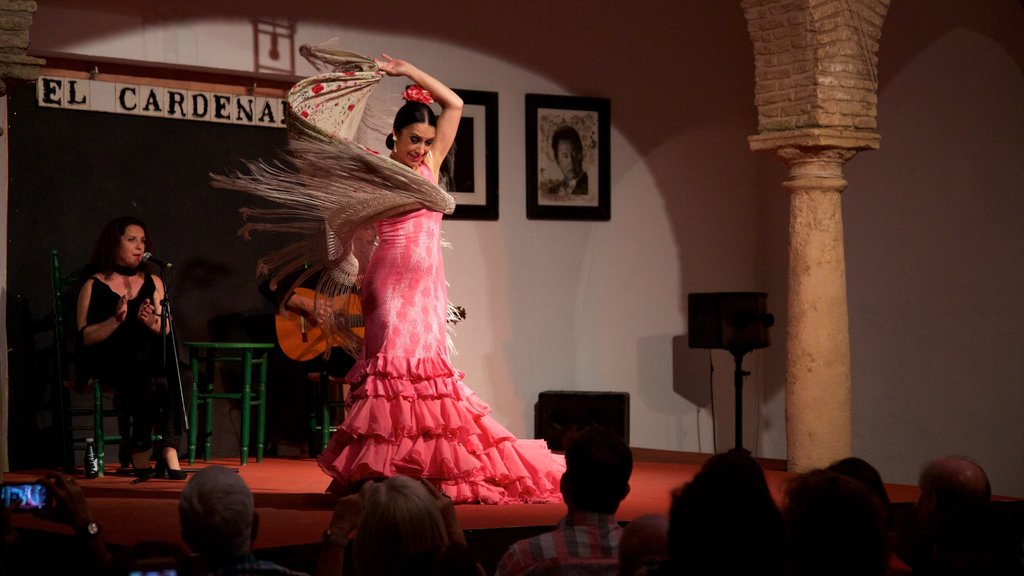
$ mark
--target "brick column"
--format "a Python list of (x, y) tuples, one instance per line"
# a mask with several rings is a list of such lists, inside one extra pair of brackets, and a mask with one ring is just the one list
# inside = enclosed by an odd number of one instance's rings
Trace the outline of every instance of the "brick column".
[(40, 67), (46, 64), (44, 60), (27, 55), (29, 36), (33, 15), (37, 8), (36, 1), (6, 1), (0, 0), (0, 95), (7, 95), (7, 81), (35, 81), (38, 76)]
[(827, 465), (852, 453), (850, 352), (841, 199), (846, 186), (841, 167), (860, 150), (878, 149), (879, 137), (876, 133), (877, 49), (888, 0), (742, 0), (754, 49), (759, 134), (748, 139), (752, 150), (771, 150), (790, 167), (790, 176), (782, 185), (790, 191), (786, 415), (789, 470), (798, 472)]

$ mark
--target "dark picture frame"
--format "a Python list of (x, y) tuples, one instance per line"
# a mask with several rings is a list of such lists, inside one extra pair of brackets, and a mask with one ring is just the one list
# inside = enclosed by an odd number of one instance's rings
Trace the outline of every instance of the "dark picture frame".
[[(525, 98), (526, 135), (527, 219), (582, 220), (610, 220), (610, 100), (601, 98), (527, 94)], [(557, 158), (559, 145), (562, 147), (562, 166)]]
[(456, 220), (499, 220), (498, 195), (498, 159), (499, 155), (498, 132), (498, 92), (454, 89), (464, 103), (463, 114), (453, 148), (452, 162), (445, 161), (439, 173), (440, 185), (455, 198), (456, 206), (454, 212), (444, 218)]

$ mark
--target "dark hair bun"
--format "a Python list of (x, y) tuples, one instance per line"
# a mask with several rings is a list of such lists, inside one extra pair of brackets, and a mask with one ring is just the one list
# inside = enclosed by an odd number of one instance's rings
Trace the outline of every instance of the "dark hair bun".
[(395, 143), (393, 134), (389, 133), (386, 138), (385, 142), (386, 146), (389, 150), (393, 150), (394, 148)]

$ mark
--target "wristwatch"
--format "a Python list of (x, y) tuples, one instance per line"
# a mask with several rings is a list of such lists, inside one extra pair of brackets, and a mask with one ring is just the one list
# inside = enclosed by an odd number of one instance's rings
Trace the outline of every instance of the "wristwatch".
[(90, 520), (78, 530), (79, 535), (88, 538), (92, 538), (98, 536), (100, 533), (100, 525), (94, 521)]

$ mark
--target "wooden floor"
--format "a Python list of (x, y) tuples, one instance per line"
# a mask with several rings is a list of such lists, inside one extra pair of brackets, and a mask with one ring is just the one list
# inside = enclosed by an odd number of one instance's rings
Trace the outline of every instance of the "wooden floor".
[[(209, 463), (236, 468), (253, 492), (261, 523), (255, 546), (257, 554), (285, 561), (294, 556), (290, 566), (300, 568), (306, 567), (330, 518), (336, 498), (324, 492), (330, 480), (312, 459), (265, 458), (260, 464), (251, 459), (246, 466), (240, 466), (237, 459), (218, 459)], [(110, 469), (105, 477), (90, 480), (80, 479), (94, 517), (102, 526), (107, 541), (116, 546), (127, 546), (143, 540), (180, 541), (177, 505), (183, 481), (155, 480), (133, 485), (131, 477), (117, 475)], [(523, 504), (519, 505), (458, 505), (455, 510), (474, 550), (486, 568), (513, 541), (550, 528), (565, 514), (564, 504)], [(630, 492), (616, 517), (625, 522), (645, 514), (667, 514), (672, 491), (691, 479), (710, 455), (634, 449), (635, 463)], [(66, 527), (25, 514), (16, 514), (12, 522), (15, 528), (58, 534), (70, 534)], [(782, 461), (761, 460), (771, 489), (778, 499), (789, 475)], [(891, 485), (887, 487), (894, 503), (916, 501), (918, 489), (913, 486)], [(6, 473), (5, 482), (32, 481), (44, 475), (43, 469)], [(198, 470), (207, 464), (197, 463), (185, 470)]]

